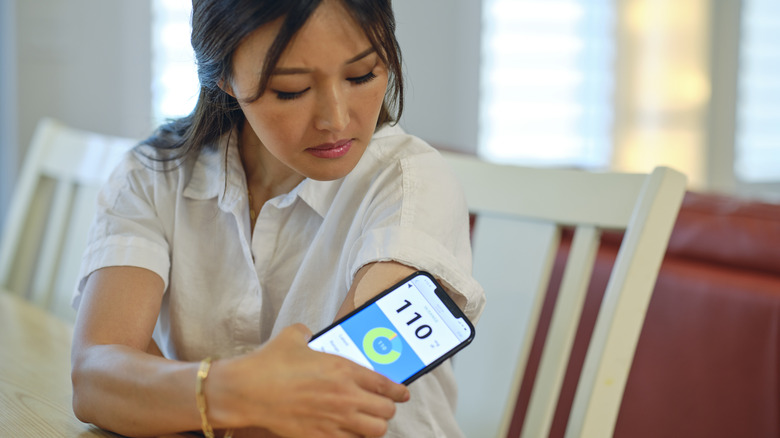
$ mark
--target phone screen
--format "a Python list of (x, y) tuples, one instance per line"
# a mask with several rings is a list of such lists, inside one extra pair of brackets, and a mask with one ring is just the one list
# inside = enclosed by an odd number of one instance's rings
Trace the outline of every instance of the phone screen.
[(421, 271), (411, 275), (313, 337), (309, 344), (312, 349), (342, 356), (386, 376), (396, 382), (408, 384), (439, 364), (469, 343), (475, 334), (473, 326), (430, 274)]

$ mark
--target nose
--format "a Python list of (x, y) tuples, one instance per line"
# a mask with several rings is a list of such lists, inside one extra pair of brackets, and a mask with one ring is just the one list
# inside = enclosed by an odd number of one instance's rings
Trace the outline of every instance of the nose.
[(345, 92), (339, 86), (334, 84), (326, 89), (319, 97), (317, 104), (315, 118), (315, 127), (320, 130), (324, 130), (334, 132), (339, 132), (344, 130), (350, 122), (348, 107)]

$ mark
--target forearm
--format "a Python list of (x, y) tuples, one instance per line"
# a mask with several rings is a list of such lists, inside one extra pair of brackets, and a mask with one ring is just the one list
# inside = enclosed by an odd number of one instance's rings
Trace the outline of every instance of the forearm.
[(148, 436), (200, 429), (200, 418), (197, 408), (195, 394), (195, 383), (198, 364), (173, 361), (120, 345), (93, 345), (82, 350), (74, 360), (72, 375), (74, 394), (73, 401), (74, 411), (79, 419), (125, 435), (136, 436)]
[[(97, 271), (90, 277), (74, 331), (72, 355), (73, 404), (75, 413), (81, 420), (124, 435), (150, 436), (201, 429), (201, 421), (197, 406), (195, 385), (199, 364), (173, 361), (161, 357), (151, 338), (155, 321), (160, 311), (163, 284), (159, 277), (141, 269), (117, 267)], [(312, 332), (300, 324), (286, 329), (262, 347), (244, 355), (213, 362), (203, 388), (208, 410), (208, 419), (214, 429), (253, 427), (269, 429), (285, 436), (310, 437), (315, 432), (336, 435), (342, 431), (351, 431), (359, 435), (381, 436), (395, 410), (394, 403), (408, 400), (409, 394), (406, 388), (343, 358), (315, 351), (306, 346)]]

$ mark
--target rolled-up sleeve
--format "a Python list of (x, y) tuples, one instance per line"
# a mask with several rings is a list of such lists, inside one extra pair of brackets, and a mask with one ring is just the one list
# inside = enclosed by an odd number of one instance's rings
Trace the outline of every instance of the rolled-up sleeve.
[(78, 277), (78, 282), (73, 299), (73, 307), (78, 308), (85, 285), (90, 274), (99, 269), (111, 266), (131, 266), (143, 268), (154, 272), (162, 278), (167, 290), (170, 265), (169, 247), (157, 209), (155, 171), (146, 168), (129, 152), (114, 171), (98, 196), (96, 214), (91, 226)]
[(377, 190), (373, 192), (362, 225), (363, 231), (351, 248), (348, 265), (354, 274), (362, 266), (372, 262), (393, 260), (414, 268), (430, 272), (442, 282), (454, 300), (472, 321), (477, 321), (485, 304), (485, 294), (481, 287), (471, 275), (472, 262), (469, 235), (468, 211), (460, 185), (443, 159), (436, 151), (430, 150), (423, 153), (406, 156), (381, 177), (374, 181)]

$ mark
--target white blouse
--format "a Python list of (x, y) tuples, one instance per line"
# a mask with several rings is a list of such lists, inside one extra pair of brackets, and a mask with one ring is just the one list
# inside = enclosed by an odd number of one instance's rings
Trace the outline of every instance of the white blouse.
[[(392, 260), (430, 272), (454, 292), (454, 299), (475, 323), (485, 303), (484, 291), (472, 277), (467, 207), (459, 184), (440, 155), (422, 140), (404, 133), (400, 127), (385, 127), (377, 131), (354, 171), (335, 182), (306, 179), (290, 192), (267, 201), (258, 215), (253, 234), (250, 228), (246, 181), (234, 135), (226, 135), (216, 149), (204, 149), (198, 157), (166, 171), (131, 151), (117, 167), (98, 198), (98, 210), (82, 263), (74, 304), (77, 308), (88, 275), (106, 266), (137, 266), (156, 272), (165, 282), (165, 293), (153, 337), (167, 358), (196, 362), (207, 356), (229, 357), (255, 349), (283, 328), (301, 321), (315, 333), (332, 322), (359, 268), (371, 262)], [(410, 385), (413, 400), (399, 406), (387, 436), (461, 436), (453, 420), (455, 389), (451, 368), (448, 363)]]

